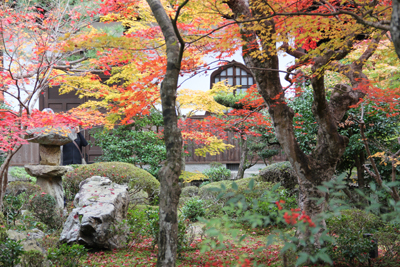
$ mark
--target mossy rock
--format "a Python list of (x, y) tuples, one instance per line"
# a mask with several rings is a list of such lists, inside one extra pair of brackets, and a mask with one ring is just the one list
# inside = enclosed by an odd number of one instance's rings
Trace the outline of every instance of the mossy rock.
[(345, 230), (350, 230), (356, 232), (373, 233), (377, 231), (385, 225), (383, 221), (379, 217), (374, 214), (367, 212), (363, 210), (355, 209), (345, 210), (341, 211), (341, 216), (331, 218), (326, 221), (327, 226), (330, 232), (340, 235)]
[(150, 196), (158, 195), (160, 184), (158, 180), (148, 172), (129, 163), (113, 162), (103, 162), (86, 165), (82, 165), (72, 171), (65, 174), (63, 178), (63, 184), (66, 194), (69, 199), (73, 199), (78, 192), (80, 182), (92, 176), (98, 176), (107, 177), (114, 182), (118, 184), (127, 184), (129, 190), (143, 190)]
[[(260, 198), (266, 190), (271, 190), (275, 184), (267, 182), (262, 181), (259, 177), (251, 177), (233, 181), (229, 180), (225, 180), (211, 183), (201, 187), (199, 190), (199, 197), (206, 200), (209, 199), (214, 199), (220, 194), (211, 188), (221, 188), (221, 185), (224, 185), (227, 190), (225, 191), (228, 193), (234, 193), (235, 196), (240, 194), (250, 198)], [(254, 179), (254, 185), (252, 189), (253, 190), (249, 190), (249, 184), (252, 179)], [(233, 182), (235, 182), (238, 188), (236, 191), (232, 187)], [(231, 196), (225, 198), (225, 200), (234, 196), (231, 194)], [(282, 189), (282, 187), (279, 188)]]
[(273, 183), (279, 183), (285, 188), (289, 190), (293, 190), (298, 184), (297, 177), (290, 163), (291, 162), (286, 161), (284, 162), (280, 162), (269, 165), (265, 168), (260, 171), (259, 175), (263, 181)]
[(199, 192), (199, 188), (195, 186), (188, 186), (183, 188), (182, 187), (181, 196), (180, 195), (181, 199), (183, 197), (190, 197), (197, 196)]

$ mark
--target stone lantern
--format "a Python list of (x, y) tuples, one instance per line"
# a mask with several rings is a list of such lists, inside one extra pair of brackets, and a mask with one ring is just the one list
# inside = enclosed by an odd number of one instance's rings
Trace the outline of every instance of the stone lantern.
[(67, 172), (74, 169), (70, 166), (60, 166), (61, 160), (61, 151), (60, 146), (64, 145), (71, 142), (76, 138), (76, 134), (72, 133), (70, 129), (66, 127), (44, 127), (42, 128), (36, 128), (27, 130), (27, 138), (29, 142), (35, 143), (39, 143), (40, 165), (35, 165), (29, 164), (25, 165), (26, 171), (32, 176), (37, 178), (37, 184), (41, 187), (43, 191), (53, 196), (56, 200), (57, 208), (64, 209), (64, 196), (62, 184), (62, 176)]

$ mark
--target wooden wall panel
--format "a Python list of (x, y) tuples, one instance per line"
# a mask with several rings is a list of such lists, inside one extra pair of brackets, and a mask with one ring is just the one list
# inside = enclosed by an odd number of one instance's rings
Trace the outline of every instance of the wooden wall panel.
[(39, 164), (39, 144), (34, 143), (30, 143), (22, 146), (19, 151), (15, 154), (10, 163), (11, 166), (23, 166), (26, 164)]

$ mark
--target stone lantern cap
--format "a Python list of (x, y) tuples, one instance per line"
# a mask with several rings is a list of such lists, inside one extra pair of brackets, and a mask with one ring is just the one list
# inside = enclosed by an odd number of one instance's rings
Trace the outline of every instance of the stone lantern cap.
[(61, 146), (71, 142), (77, 138), (77, 134), (72, 132), (69, 127), (52, 127), (48, 127), (34, 128), (26, 131), (27, 133), (26, 140), (27, 138), (29, 142), (43, 144), (41, 145), (46, 145)]

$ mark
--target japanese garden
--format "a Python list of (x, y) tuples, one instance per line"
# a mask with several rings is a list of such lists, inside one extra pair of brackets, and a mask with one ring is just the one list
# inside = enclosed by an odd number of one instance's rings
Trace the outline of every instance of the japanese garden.
[(296, 266), (400, 266), (400, 0), (175, 0), (1, 0), (0, 8), (0, 266), (38, 267), (43, 266)]

